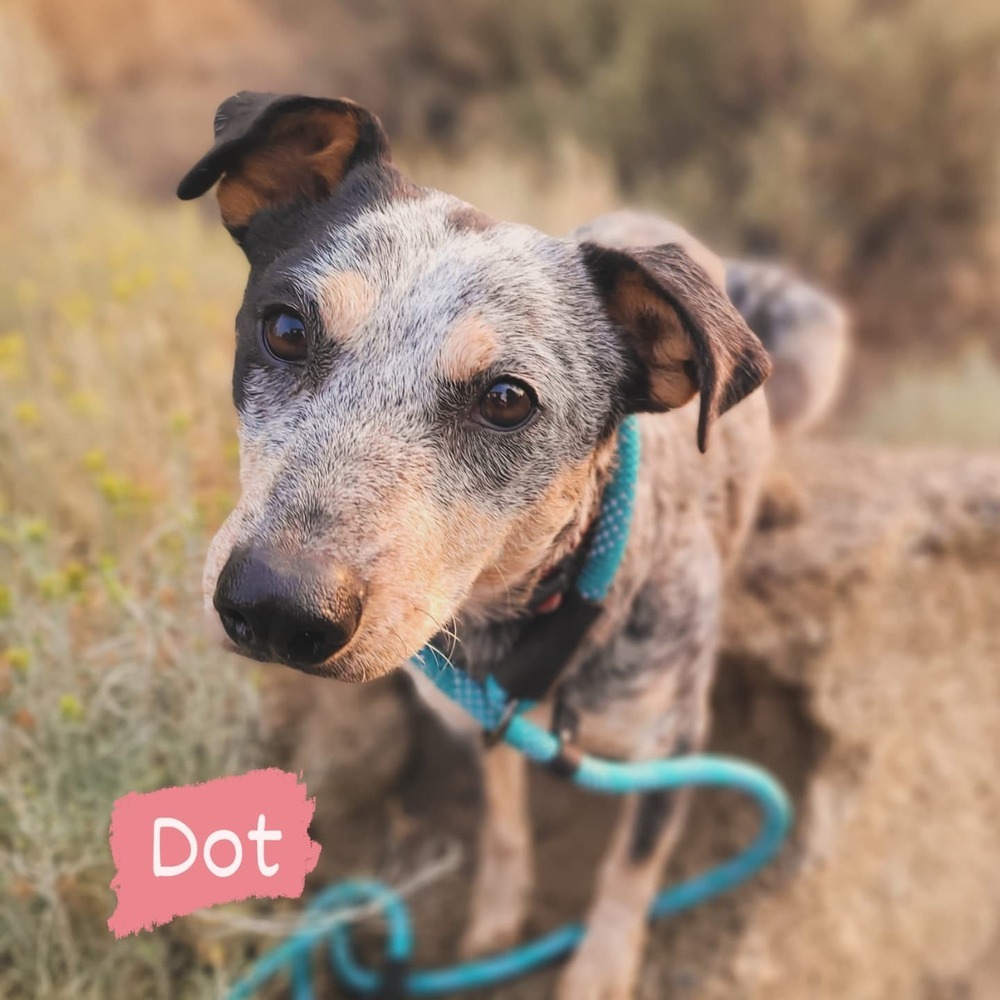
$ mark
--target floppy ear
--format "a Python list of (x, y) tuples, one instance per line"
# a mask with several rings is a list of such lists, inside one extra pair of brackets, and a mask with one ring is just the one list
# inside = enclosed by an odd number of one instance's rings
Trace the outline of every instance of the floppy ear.
[(303, 200), (320, 201), (330, 196), (350, 169), (364, 162), (390, 159), (388, 140), (376, 116), (351, 101), (265, 93), (241, 92), (226, 100), (218, 109), (214, 120), (215, 146), (182, 178), (176, 193), (183, 200), (199, 197), (220, 181), (217, 194), (223, 222), (238, 243), (242, 243), (248, 224), (259, 211)]
[(704, 453), (711, 422), (763, 383), (772, 368), (766, 351), (722, 290), (680, 245), (674, 243), (622, 251), (584, 242), (580, 249), (609, 317), (618, 326), (638, 370), (628, 398), (631, 410), (662, 412), (682, 405), (700, 392), (698, 447)]

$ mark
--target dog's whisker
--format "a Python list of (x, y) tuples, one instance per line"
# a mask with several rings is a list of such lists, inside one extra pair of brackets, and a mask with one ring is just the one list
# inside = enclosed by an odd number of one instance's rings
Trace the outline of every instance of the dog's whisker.
[(442, 657), (450, 668), (457, 669), (453, 661), (439, 648), (431, 642), (427, 642), (427, 647)]
[(430, 619), (432, 623), (436, 626), (439, 632), (449, 637), (451, 641), (449, 660), (455, 653), (462, 641), (456, 630), (443, 624), (434, 616), (424, 609), (417, 607), (416, 610)]
[(404, 662), (408, 659), (407, 646), (403, 638), (395, 627), (390, 624), (389, 629), (391, 632), (399, 642), (402, 649), (402, 656), (401, 658)]

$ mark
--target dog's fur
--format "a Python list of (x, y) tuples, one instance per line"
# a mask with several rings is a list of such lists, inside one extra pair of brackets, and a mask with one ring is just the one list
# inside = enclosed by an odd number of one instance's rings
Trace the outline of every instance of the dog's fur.
[[(730, 295), (773, 344), (806, 322), (842, 332), (842, 316), (824, 296), (788, 279), (778, 295), (768, 266), (723, 263), (683, 230), (653, 216), (616, 212), (562, 239), (491, 219), (451, 196), (417, 187), (394, 170), (378, 120), (351, 102), (240, 94), (219, 108), (215, 147), (181, 183), (181, 197), (196, 197), (218, 180), (223, 220), (247, 254), (252, 269), (239, 318), (233, 388), (240, 419), (242, 498), (210, 547), (204, 591), (210, 615), (222, 567), (248, 546), (267, 546), (309, 575), (346, 567), (364, 598), (358, 629), (344, 648), (310, 670), (344, 680), (366, 680), (398, 668), (429, 639), (444, 632), (472, 670), (485, 674), (509, 652), (528, 616), (527, 603), (543, 574), (580, 545), (613, 468), (616, 424), (628, 412), (640, 412), (643, 457), (627, 553), (599, 618), (558, 681), (558, 702), (575, 720), (583, 749), (626, 760), (697, 749), (705, 740), (718, 631), (721, 583), (751, 525), (771, 443), (763, 383), (771, 364), (765, 349), (731, 302)], [(631, 997), (637, 982), (649, 903), (683, 821), (686, 797), (661, 795), (628, 800), (598, 877), (585, 940), (561, 976), (562, 1000)], [(516, 940), (525, 914), (532, 878), (522, 759), (502, 746), (485, 756), (486, 815), (465, 951), (482, 952)], [(520, 378), (536, 392), (540, 410), (523, 429), (501, 433), (469, 418), (481, 393), (500, 376)], [(307, 322), (310, 354), (306, 365), (294, 369), (269, 359), (260, 342), (260, 316), (273, 304), (292, 306)], [(816, 414), (812, 391), (803, 391), (787, 422)], [(441, 710), (458, 728), (472, 729), (461, 711), (446, 703)], [(535, 710), (544, 723), (552, 718), (550, 698)]]

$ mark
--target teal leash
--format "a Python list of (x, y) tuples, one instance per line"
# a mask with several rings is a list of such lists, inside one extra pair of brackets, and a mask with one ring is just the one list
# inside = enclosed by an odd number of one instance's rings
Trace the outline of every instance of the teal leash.
[[(326, 942), (333, 972), (342, 985), (357, 995), (397, 1000), (445, 994), (490, 986), (521, 976), (571, 954), (586, 933), (583, 922), (570, 923), (528, 942), (498, 954), (438, 969), (410, 970), (414, 941), (407, 905), (394, 889), (375, 880), (349, 880), (328, 887), (310, 902), (303, 925), (281, 944), (264, 954), (229, 994), (230, 1000), (246, 1000), (277, 973), (290, 974), (293, 1000), (313, 1000), (312, 953), (319, 944)], [(792, 821), (791, 805), (782, 787), (764, 770), (740, 760), (717, 755), (697, 754), (667, 759), (620, 763), (581, 754), (571, 780), (582, 788), (613, 795), (711, 786), (741, 792), (756, 802), (762, 819), (756, 836), (738, 855), (659, 893), (648, 915), (654, 920), (692, 908), (741, 884), (770, 862), (784, 843)], [(502, 731), (502, 740), (539, 764), (550, 764), (562, 756), (561, 738), (525, 717), (531, 703), (514, 703), (491, 676), (482, 682), (455, 668), (437, 649), (427, 646), (410, 661), (446, 695), (460, 705), (489, 732)], [(602, 506), (593, 541), (575, 587), (586, 600), (598, 603), (605, 599), (623, 556), (628, 537), (638, 473), (640, 447), (638, 421), (631, 415), (620, 426), (616, 470), (602, 498)], [(368, 904), (380, 910), (387, 929), (384, 964), (379, 971), (360, 965), (353, 950), (348, 922), (335, 920), (339, 912)]]

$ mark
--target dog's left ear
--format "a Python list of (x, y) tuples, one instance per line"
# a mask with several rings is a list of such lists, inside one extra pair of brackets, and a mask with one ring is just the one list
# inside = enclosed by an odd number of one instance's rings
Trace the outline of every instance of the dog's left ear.
[(678, 243), (623, 251), (585, 242), (581, 244), (582, 255), (609, 317), (619, 327), (637, 369), (627, 398), (631, 410), (661, 412), (681, 406), (700, 393), (698, 447), (705, 452), (709, 428), (715, 419), (763, 383), (772, 367), (765, 349), (722, 290)]
[(370, 160), (390, 161), (389, 142), (377, 118), (361, 106), (345, 100), (241, 91), (221, 104), (214, 119), (215, 145), (182, 179), (176, 193), (183, 200), (199, 197), (219, 181), (217, 194), (223, 223), (240, 244), (249, 224), (260, 211), (300, 201), (320, 201), (330, 196), (352, 168)]

